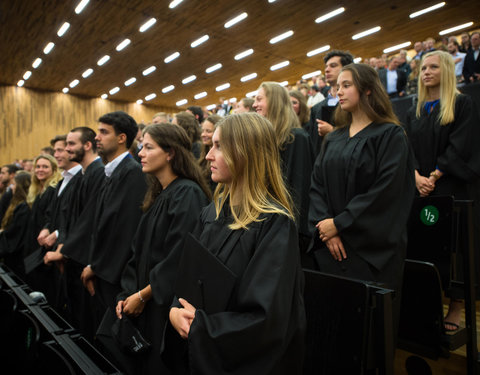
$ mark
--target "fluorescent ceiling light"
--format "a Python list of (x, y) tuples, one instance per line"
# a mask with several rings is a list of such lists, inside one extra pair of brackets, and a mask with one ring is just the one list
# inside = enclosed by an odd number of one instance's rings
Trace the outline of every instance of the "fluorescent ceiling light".
[(67, 93), (69, 92), (69, 88), (65, 87), (62, 89), (62, 92), (66, 94)]
[(214, 110), (212, 109), (216, 108), (216, 104), (213, 104), (206, 106), (206, 109), (209, 110)]
[(470, 22), (460, 25), (444, 30), (440, 31), (439, 34), (439, 35), (443, 35), (451, 33), (455, 31), (469, 27), (473, 25), (473, 22)]
[(126, 86), (129, 86), (134, 83), (136, 82), (136, 78), (134, 77), (131, 78), (124, 82), (125, 87)]
[(361, 63), (362, 59), (361, 57), (355, 57), (357, 58), (353, 58), (355, 59), (353, 60), (355, 64)]
[(410, 18), (414, 18), (424, 14), (440, 8), (444, 6), (446, 4), (445, 2), (441, 2), (429, 7), (424, 9), (410, 14), (409, 16)]
[(139, 99), (135, 102), (140, 105), (141, 104), (143, 103), (143, 100), (141, 99)]
[(273, 38), (269, 41), (271, 44), (275, 44), (276, 43), (293, 35), (295, 33), (291, 30), (288, 31)]
[(119, 51), (123, 50), (126, 47), (131, 43), (131, 40), (127, 38), (128, 39), (123, 40), (120, 44), (117, 45), (116, 50)]
[(101, 66), (107, 62), (110, 58), (110, 56), (108, 55), (106, 55), (104, 56), (98, 60), (97, 65)]
[(379, 26), (375, 26), (377, 27), (372, 28), (354, 35), (352, 37), (353, 40), (356, 40), (361, 38), (379, 31), (382, 28)]
[(248, 97), (254, 97), (258, 94), (258, 90), (256, 90), (251, 92), (250, 92), (245, 95)]
[(150, 67), (146, 69), (141, 73), (145, 76), (146, 76), (151, 73), (155, 71), (156, 69), (156, 67), (154, 66), (150, 66)]
[(106, 94), (102, 94), (101, 97), (103, 99), (105, 99), (109, 96)]
[(269, 3), (272, 3), (276, 1), (277, 0), (268, 0)]
[(385, 53), (389, 53), (393, 51), (401, 49), (407, 47), (411, 45), (411, 42), (409, 41), (397, 45), (386, 48), (382, 51)]
[(173, 90), (174, 90), (175, 86), (174, 85), (170, 85), (162, 89), (162, 93), (167, 93)]
[(180, 54), (177, 50), (177, 52), (175, 52), (164, 59), (164, 62), (167, 63), (168, 63), (174, 60), (180, 56)]
[(118, 87), (114, 87), (116, 88), (112, 88), (109, 92), (110, 95), (113, 95), (120, 91), (120, 88)]
[(80, 80), (77, 79), (73, 80), (71, 83), (70, 81), (69, 87), (72, 88), (76, 87), (79, 83), (79, 81)]
[(237, 98), (233, 97), (234, 98), (230, 98), (229, 101), (230, 103), (234, 103), (237, 102)]
[(89, 3), (89, 0), (82, 0), (77, 6), (75, 9), (75, 13), (78, 14), (80, 14), (88, 3)]
[(24, 85), (25, 81), (24, 80), (20, 80), (17, 82), (17, 86), (22, 87)]
[(321, 72), (322, 71), (319, 70), (309, 73), (303, 75), (302, 78), (302, 79), (306, 79), (310, 78), (314, 76), (317, 76), (321, 74)]
[(176, 0), (172, 1), (169, 5), (169, 8), (172, 9), (179, 5), (183, 0)]
[(147, 101), (149, 101), (155, 98), (156, 96), (156, 94), (154, 93), (152, 93), (148, 95), (145, 97), (146, 102)]
[(222, 64), (221, 63), (217, 63), (219, 64), (216, 64), (206, 69), (206, 73), (212, 73), (212, 72), (217, 70), (221, 68), (222, 68)]
[(280, 69), (289, 65), (289, 61), (287, 60), (288, 61), (284, 61), (280, 63), (274, 65), (270, 67), (270, 70), (273, 71)]
[(307, 57), (311, 57), (315, 55), (319, 54), (326, 51), (330, 49), (330, 45), (327, 45), (323, 46), (314, 50), (310, 51), (307, 53)]
[(247, 56), (251, 55), (254, 51), (253, 49), (249, 49), (247, 50), (242, 52), (238, 54), (234, 57), (235, 60), (239, 60)]
[(191, 47), (194, 48), (205, 42), (209, 39), (209, 36), (207, 35), (205, 35), (191, 43)]
[(247, 18), (248, 14), (245, 12), (243, 12), (243, 13), (232, 19), (226, 22), (224, 25), (225, 28), (229, 28), (239, 22)]
[(60, 28), (57, 33), (58, 36), (61, 37), (63, 36), (70, 26), (71, 25), (67, 22), (65, 22)]
[(320, 23), (325, 21), (344, 12), (346, 8), (342, 7), (335, 10), (317, 18), (315, 21), (316, 23)]
[(85, 78), (86, 78), (92, 74), (93, 73), (93, 69), (90, 68), (88, 69), (82, 73), (82, 77)]
[(196, 76), (194, 75), (190, 75), (192, 76), (189, 76), (183, 79), (182, 82), (184, 84), (190, 83), (191, 82), (195, 80), (196, 78)]
[(32, 65), (32, 66), (34, 69), (38, 68), (38, 66), (42, 63), (42, 59), (40, 58), (36, 58)]
[(23, 77), (24, 80), (28, 80), (32, 74), (32, 72), (30, 71), (26, 71), (23, 76)]
[(188, 100), (187, 99), (183, 99), (181, 100), (176, 102), (177, 107), (178, 106), (181, 106), (187, 104), (188, 102)]
[(219, 92), (217, 91), (222, 91), (229, 88), (230, 86), (230, 84), (228, 83), (224, 83), (226, 84), (223, 84), (219, 86), (216, 87), (216, 91)]
[(204, 92), (199, 93), (195, 95), (194, 94), (194, 99), (200, 99), (207, 96), (207, 92), (204, 91)]
[(47, 54), (54, 48), (55, 44), (53, 42), (49, 42), (46, 46), (43, 51), (45, 55), (46, 54)]
[(249, 74), (245, 76), (244, 75), (241, 79), (240, 78), (241, 82), (245, 82), (249, 80), (253, 79), (257, 77), (257, 73), (253, 73)]
[(156, 23), (157, 20), (155, 18), (151, 18), (139, 28), (139, 31), (143, 33)]
[(283, 81), (279, 83), (280, 85), (284, 87), (288, 85), (288, 81)]

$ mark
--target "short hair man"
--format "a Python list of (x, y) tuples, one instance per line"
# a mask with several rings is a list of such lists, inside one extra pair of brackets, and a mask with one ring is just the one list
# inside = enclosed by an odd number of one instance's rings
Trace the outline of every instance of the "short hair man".
[(323, 137), (334, 129), (332, 118), (332, 114), (338, 104), (337, 89), (337, 78), (343, 66), (353, 63), (353, 57), (348, 51), (332, 50), (324, 57), (325, 67), (325, 79), (330, 87), (327, 98), (313, 106), (311, 109), (311, 114), (310, 121), (305, 128), (311, 137), (313, 149), (315, 156), (319, 154)]
[(466, 83), (469, 83), (480, 80), (480, 32), (473, 32), (470, 39), (471, 47), (468, 51), (465, 57), (463, 71), (463, 75)]
[(166, 113), (164, 112), (158, 112), (153, 116), (152, 123), (168, 123), (168, 117)]
[(234, 109), (234, 113), (240, 113), (253, 112), (253, 107), (254, 99), (250, 98), (242, 98), (241, 100), (237, 102), (236, 108)]
[(202, 108), (198, 106), (189, 106), (186, 111), (192, 113), (195, 117), (199, 124), (200, 124), (203, 122), (204, 118), (204, 116)]
[(379, 77), (389, 96), (391, 98), (401, 97), (405, 95), (406, 84), (407, 82), (407, 77), (406, 73), (402, 70), (398, 69), (399, 63), (398, 57), (391, 57), (388, 62), (388, 69), (379, 71)]
[(448, 47), (448, 51), (452, 56), (454, 60), (455, 64), (455, 74), (457, 78), (457, 82), (461, 81), (465, 57), (466, 57), (466, 53), (459, 52), (459, 43), (455, 40), (457, 39), (451, 39), (448, 44), (447, 49)]

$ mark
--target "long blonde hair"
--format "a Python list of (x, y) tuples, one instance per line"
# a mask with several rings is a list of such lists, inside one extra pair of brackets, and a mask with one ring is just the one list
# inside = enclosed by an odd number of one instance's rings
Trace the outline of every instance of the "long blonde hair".
[[(42, 194), (50, 186), (55, 187), (59, 181), (62, 177), (60, 173), (56, 159), (52, 156), (47, 154), (43, 154), (38, 156), (34, 159), (33, 172), (31, 180), (31, 184), (28, 191), (27, 202), (29, 205), (31, 207), (37, 196)], [(34, 173), (39, 159), (44, 159), (50, 162), (52, 170), (52, 174), (44, 183), (42, 187), (42, 185)]]
[(294, 136), (292, 133), (292, 128), (300, 128), (300, 121), (293, 109), (287, 89), (275, 82), (263, 82), (260, 86), (265, 92), (268, 105), (266, 116), (273, 126), (275, 131), (277, 142), (277, 146), (281, 149), (283, 149), (285, 144), (292, 143), (294, 140)]
[[(456, 96), (460, 93), (459, 92), (456, 87), (455, 64), (452, 56), (446, 52), (437, 50), (427, 53), (422, 59), (422, 65), (426, 58), (432, 56), (438, 56), (440, 64), (440, 107), (438, 119), (442, 126), (454, 121)], [(424, 84), (422, 78), (422, 73), (420, 73), (418, 77), (418, 99), (416, 111), (417, 118), (420, 117), (422, 108), (423, 108), (428, 97), (428, 89)]]
[[(285, 186), (280, 167), (280, 158), (273, 126), (267, 119), (255, 113), (231, 114), (217, 124), (223, 156), (232, 176), (232, 182), (228, 184), (219, 183), (215, 191), (214, 199), (217, 217), (228, 198), (234, 221), (229, 227), (233, 230), (240, 229), (246, 229), (250, 223), (263, 220), (258, 217), (263, 213), (275, 213), (285, 215), (293, 219), (292, 200)], [(239, 205), (233, 206), (234, 199)]]

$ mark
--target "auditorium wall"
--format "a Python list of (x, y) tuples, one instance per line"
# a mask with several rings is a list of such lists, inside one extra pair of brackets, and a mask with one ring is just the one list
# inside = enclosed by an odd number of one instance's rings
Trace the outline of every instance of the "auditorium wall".
[(26, 159), (35, 157), (40, 153), (40, 149), (50, 145), (48, 141), (58, 134), (65, 134), (71, 129), (78, 126), (88, 126), (96, 130), (98, 118), (103, 114), (117, 110), (128, 112), (137, 122), (149, 123), (155, 113), (162, 111), (169, 113), (175, 113), (174, 109), (131, 103), (118, 102), (96, 98), (86, 98), (60, 93), (39, 91), (17, 86), (0, 86), (0, 165), (10, 163), (18, 159)]

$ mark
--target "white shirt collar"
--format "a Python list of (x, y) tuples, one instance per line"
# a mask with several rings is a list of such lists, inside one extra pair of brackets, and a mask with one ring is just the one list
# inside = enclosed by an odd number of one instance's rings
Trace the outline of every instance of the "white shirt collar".
[(108, 177), (110, 177), (113, 173), (116, 168), (121, 162), (129, 153), (129, 151), (125, 151), (125, 152), (118, 156), (113, 160), (105, 165), (105, 175)]

